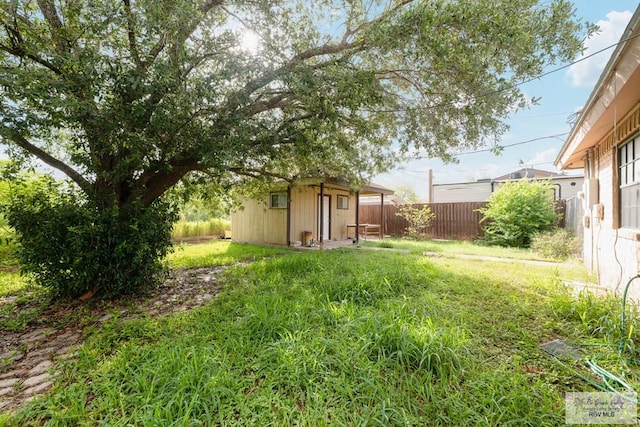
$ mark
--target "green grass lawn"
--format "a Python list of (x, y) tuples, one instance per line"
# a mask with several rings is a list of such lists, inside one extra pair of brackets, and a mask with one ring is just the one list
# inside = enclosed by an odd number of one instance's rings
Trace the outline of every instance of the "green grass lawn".
[(415, 240), (403, 238), (387, 238), (383, 240), (360, 241), (363, 246), (402, 249), (414, 253), (433, 252), (444, 255), (470, 255), (485, 256), (516, 259), (547, 261), (550, 260), (529, 249), (511, 248), (481, 245), (467, 241), (447, 241), (425, 240)]
[(290, 252), (289, 249), (278, 247), (270, 247), (247, 244), (237, 243), (226, 240), (213, 240), (208, 243), (191, 245), (187, 244), (176, 245), (173, 252), (167, 256), (168, 265), (172, 268), (190, 268), (210, 266), (228, 265), (239, 262), (248, 262), (267, 257), (279, 255)]
[[(570, 267), (540, 266), (456, 259), (395, 251), (344, 250), (299, 252), (263, 248), (265, 259), (227, 269), (223, 282), (226, 289), (205, 308), (160, 319), (112, 320), (93, 332), (80, 349), (77, 360), (65, 362), (53, 391), (13, 415), (4, 414), (7, 425), (142, 425), (380, 425), (505, 425), (556, 426), (564, 423), (564, 392), (597, 390), (576, 375), (591, 375), (580, 366), (561, 364), (539, 349), (539, 344), (558, 337), (577, 343), (619, 342), (619, 302), (588, 297), (574, 299), (559, 283)], [(172, 267), (215, 264), (230, 251), (237, 251), (234, 260), (248, 259), (254, 247), (219, 242), (190, 247), (169, 257)], [(628, 363), (618, 357), (615, 348), (593, 347), (604, 366), (637, 387), (640, 383)], [(630, 337), (639, 338), (635, 328)]]

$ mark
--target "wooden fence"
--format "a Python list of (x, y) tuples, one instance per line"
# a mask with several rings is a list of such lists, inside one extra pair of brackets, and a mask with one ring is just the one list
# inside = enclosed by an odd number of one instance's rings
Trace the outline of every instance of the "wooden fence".
[[(485, 206), (487, 202), (458, 202), (454, 203), (435, 203), (427, 204), (436, 216), (426, 231), (430, 238), (453, 240), (473, 240), (483, 235), (481, 220), (483, 215), (477, 210)], [(406, 234), (405, 230), (408, 224), (405, 219), (397, 215), (398, 209), (397, 205), (384, 205), (382, 229), (384, 235), (399, 236)], [(378, 224), (380, 220), (380, 205), (361, 205), (359, 219), (360, 223), (369, 223)], [(565, 200), (558, 200), (556, 204), (556, 211), (562, 215), (558, 225), (564, 227)], [(420, 208), (426, 204), (414, 204), (413, 207)]]

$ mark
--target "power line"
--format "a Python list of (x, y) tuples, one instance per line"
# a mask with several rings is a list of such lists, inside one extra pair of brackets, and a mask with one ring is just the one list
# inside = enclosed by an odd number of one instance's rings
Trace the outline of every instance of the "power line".
[[(636, 34), (625, 39), (622, 39), (617, 42), (588, 55), (582, 57), (576, 60), (564, 65), (525, 80), (504, 87), (493, 91), (478, 95), (477, 98), (483, 98), (497, 94), (531, 82), (570, 67), (597, 55), (618, 45), (634, 39), (640, 37), (640, 34)], [(424, 107), (415, 107), (407, 108), (410, 110), (427, 110), (445, 106), (455, 103), (459, 101), (448, 101)]]
[[(502, 146), (500, 149), (503, 149), (521, 145), (541, 140), (546, 139), (555, 138), (560, 139), (561, 136), (565, 136), (569, 134), (568, 132), (563, 133), (545, 136), (534, 138), (529, 140), (523, 141), (518, 142)], [(486, 149), (482, 149), (478, 150), (459, 153), (454, 154), (454, 156), (473, 154), (484, 152), (489, 152), (495, 150), (492, 148), (488, 148)], [(419, 156), (414, 159), (429, 159), (430, 157), (423, 156)]]
[(517, 116), (511, 117), (511, 120), (527, 119), (542, 118), (546, 117), (565, 116), (565, 117), (569, 115), (577, 113), (574, 111), (569, 111), (567, 112), (563, 112), (549, 113), (533, 115)]
[[(432, 169), (432, 173), (440, 175), (441, 174), (446, 175), (463, 173), (478, 172), (491, 171), (496, 168), (475, 168), (473, 169), (460, 169), (454, 170), (436, 169)], [(551, 165), (554, 163), (551, 161), (547, 162), (543, 162), (531, 163), (526, 162), (523, 164), (518, 164), (514, 163), (510, 165), (503, 164), (499, 166), (502, 168), (511, 167), (523, 167), (525, 164), (527, 167), (531, 167), (545, 165)], [(428, 173), (428, 170), (395, 170), (404, 174), (411, 175), (408, 173)]]
[(529, 79), (519, 83), (514, 86), (517, 86), (528, 83), (532, 81), (546, 76), (553, 73), (560, 71), (583, 61), (601, 53), (616, 46), (620, 44), (634, 39), (640, 37), (640, 33), (635, 35), (624, 39), (619, 40), (618, 42), (601, 49), (593, 53), (583, 57), (570, 63), (555, 69), (551, 70), (540, 75)]

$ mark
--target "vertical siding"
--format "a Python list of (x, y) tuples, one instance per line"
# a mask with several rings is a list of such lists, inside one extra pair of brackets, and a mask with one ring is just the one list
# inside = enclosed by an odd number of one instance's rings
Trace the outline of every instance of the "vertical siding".
[(244, 199), (242, 202), (244, 209), (233, 212), (231, 216), (231, 224), (232, 238), (237, 241), (245, 242), (262, 243), (282, 245), (286, 245), (286, 209), (272, 209), (268, 207), (267, 200), (267, 196), (262, 200)]
[[(319, 204), (320, 190), (319, 186), (306, 186), (293, 189), (291, 207), (292, 211), (291, 220), (291, 235), (292, 241), (301, 240), (303, 231), (311, 231), (314, 239), (318, 240), (319, 231), (318, 222)], [(355, 197), (349, 194), (347, 190), (331, 188), (325, 188), (324, 195), (330, 197), (330, 238), (333, 240), (341, 240), (346, 239), (346, 224), (355, 222)], [(344, 195), (349, 197), (349, 207), (347, 210), (337, 209), (337, 195)]]
[(583, 236), (584, 232), (583, 223), (584, 212), (583, 205), (583, 200), (576, 197), (566, 200), (565, 215), (565, 227), (571, 229), (582, 244), (583, 241)]
[[(443, 239), (472, 240), (483, 235), (480, 222), (482, 215), (476, 210), (485, 206), (486, 202), (460, 202), (458, 203), (432, 203), (428, 205), (436, 216), (431, 225), (426, 231), (431, 238)], [(385, 235), (400, 236), (405, 234), (405, 230), (408, 225), (404, 218), (397, 215), (399, 209), (393, 205), (384, 205), (384, 224), (382, 224)], [(367, 205), (360, 208), (360, 223), (380, 224), (380, 206)], [(420, 208), (426, 204), (415, 204), (414, 207)]]
[(317, 212), (317, 198), (315, 189), (313, 187), (306, 186), (302, 187), (296, 187), (291, 190), (291, 238), (292, 242), (298, 241), (303, 242), (302, 232), (306, 231), (311, 231), (314, 239), (317, 239), (317, 222), (316, 218)]
[[(286, 209), (270, 209), (267, 204), (268, 200), (266, 195), (263, 200), (246, 199), (242, 201), (244, 209), (231, 213), (231, 227), (233, 239), (237, 241), (286, 245), (287, 241), (286, 232)], [(320, 190), (319, 186), (302, 186), (291, 189), (291, 242), (303, 241), (303, 232), (308, 231), (312, 232), (313, 239), (318, 240), (319, 231), (318, 223), (319, 201)], [(324, 195), (331, 197), (330, 208), (330, 237), (333, 241), (346, 239), (347, 235), (346, 224), (355, 223), (355, 197), (346, 190), (331, 188), (325, 188)], [(337, 209), (337, 195), (344, 195), (349, 197), (349, 205), (347, 210)]]
[[(434, 219), (431, 224), (425, 231), (431, 238), (437, 239), (460, 240), (473, 240), (484, 235), (482, 229), (483, 224), (481, 222), (482, 214), (477, 210), (485, 206), (487, 202), (456, 202), (454, 203), (435, 203), (427, 204), (435, 215)], [(382, 226), (385, 235), (398, 236), (404, 235), (408, 223), (401, 217), (397, 215), (399, 209), (394, 205), (384, 205), (384, 216), (385, 220)], [(360, 223), (380, 224), (380, 206), (366, 205), (360, 207)], [(564, 226), (564, 201), (559, 201), (556, 205), (557, 212), (562, 214), (559, 226)], [(414, 207), (420, 208), (426, 204), (415, 204)]]
[[(332, 189), (331, 200), (331, 206), (332, 210), (331, 215), (331, 240), (345, 240), (347, 237), (347, 229), (345, 225), (355, 223), (355, 196), (350, 194), (345, 190)], [(348, 205), (348, 209), (337, 209), (338, 204), (337, 201), (338, 195), (349, 197)]]

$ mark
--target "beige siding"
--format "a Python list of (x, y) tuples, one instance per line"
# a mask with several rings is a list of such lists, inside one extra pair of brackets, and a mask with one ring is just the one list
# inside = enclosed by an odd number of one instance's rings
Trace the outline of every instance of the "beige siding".
[[(237, 241), (286, 245), (287, 213), (287, 209), (268, 209), (268, 194), (261, 201), (247, 199), (243, 201), (244, 210), (240, 210), (232, 213), (231, 220), (232, 238)], [(314, 240), (318, 241), (319, 229), (318, 219), (320, 190), (319, 185), (294, 187), (291, 191), (291, 214), (290, 221), (292, 242), (303, 241), (303, 231), (311, 231)], [(347, 238), (346, 224), (355, 223), (355, 196), (349, 194), (348, 190), (331, 187), (325, 187), (324, 195), (330, 196), (330, 240), (343, 240)], [(345, 195), (349, 197), (348, 209), (337, 209), (337, 195)]]
[(302, 187), (296, 187), (291, 190), (291, 242), (303, 241), (302, 232), (307, 231), (312, 232), (313, 239), (317, 239), (316, 223), (317, 207), (316, 193), (314, 187), (306, 186)]
[[(313, 239), (318, 240), (319, 231), (318, 214), (319, 214), (320, 190), (320, 186), (306, 186), (293, 189), (291, 197), (291, 237), (292, 241), (302, 241), (302, 233), (305, 231), (311, 231), (313, 235)], [(336, 188), (326, 187), (324, 191), (325, 196), (330, 196), (330, 240), (342, 240), (346, 239), (346, 224), (355, 223), (355, 197), (346, 190)], [(345, 195), (349, 197), (349, 205), (347, 210), (337, 209), (337, 195)]]
[(259, 200), (245, 199), (242, 203), (244, 209), (232, 213), (231, 220), (231, 228), (233, 240), (244, 242), (263, 243), (269, 244), (286, 245), (286, 209), (272, 209), (268, 207), (268, 196), (264, 196), (264, 200)]

